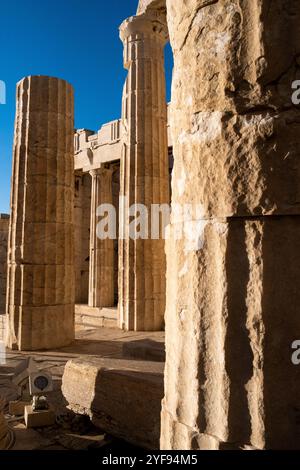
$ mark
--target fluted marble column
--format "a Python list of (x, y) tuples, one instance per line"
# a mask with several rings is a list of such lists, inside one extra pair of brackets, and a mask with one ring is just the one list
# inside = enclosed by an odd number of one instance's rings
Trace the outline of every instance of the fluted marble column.
[(112, 170), (109, 168), (102, 168), (91, 170), (92, 183), (91, 206), (90, 241), (90, 261), (89, 284), (89, 307), (110, 307), (114, 306), (114, 242), (112, 238), (100, 239), (97, 235), (97, 209), (102, 204), (112, 204), (113, 200), (112, 189)]
[(148, 210), (150, 215), (151, 204), (169, 204), (169, 183), (167, 137), (167, 114), (165, 90), (164, 47), (168, 37), (166, 27), (158, 18), (143, 15), (126, 19), (120, 27), (120, 35), (124, 45), (124, 66), (129, 70), (124, 90), (122, 119), (123, 129), (123, 153), (121, 161), (121, 195), (126, 198), (120, 227), (124, 229), (124, 236), (119, 245), (120, 274), (119, 281), (119, 294), (120, 326), (128, 330), (159, 330), (163, 328), (165, 303), (165, 265), (164, 242), (161, 235), (158, 240), (151, 240), (151, 224), (150, 217), (146, 221), (148, 225), (148, 239), (129, 239), (125, 228), (128, 221), (128, 207), (134, 204), (143, 204)]
[(73, 227), (74, 161), (73, 143), (74, 133), (73, 110), (73, 89), (66, 81), (54, 78), (41, 76), (33, 76), (22, 79), (17, 86), (17, 105), (15, 125), (11, 203), (11, 213), (8, 250), (7, 310), (8, 322), (7, 346), (11, 348), (22, 350), (48, 349), (66, 345), (74, 339), (74, 274)]
[[(171, 124), (174, 146), (174, 168), (172, 178), (172, 204), (193, 204), (195, 211), (190, 220), (172, 218), (167, 250), (166, 368), (160, 446), (164, 449), (299, 449), (300, 367), (292, 363), (292, 343), (300, 336), (300, 136), (300, 108), (292, 105), (292, 83), (300, 74), (298, 57), (300, 53), (300, 2), (257, 0), (206, 2), (177, 2), (167, 0), (168, 23), (175, 64), (172, 88)], [(178, 239), (179, 228), (186, 235)]]

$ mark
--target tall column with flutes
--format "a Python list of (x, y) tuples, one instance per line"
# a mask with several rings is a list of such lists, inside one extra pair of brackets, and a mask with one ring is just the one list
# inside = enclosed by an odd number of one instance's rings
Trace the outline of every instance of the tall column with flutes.
[(70, 84), (57, 78), (38, 76), (31, 76), (19, 81), (17, 88), (17, 101), (14, 143), (11, 200), (11, 212), (8, 249), (7, 312), (8, 319), (7, 338), (8, 347), (21, 350), (49, 349), (66, 345), (74, 339), (74, 246), (73, 242), (74, 170), (74, 107), (73, 90)]
[[(120, 35), (124, 45), (124, 65), (129, 73), (124, 87), (122, 120), (123, 128), (123, 152), (121, 164), (121, 194), (123, 202), (120, 230), (119, 256), (120, 264), (119, 293), (120, 326), (127, 330), (159, 330), (163, 328), (165, 304), (165, 265), (164, 242), (162, 234), (156, 239), (151, 239), (151, 204), (169, 204), (169, 177), (167, 135), (167, 111), (165, 90), (164, 47), (168, 38), (166, 26), (154, 17), (142, 15), (125, 20), (120, 28)], [(137, 222), (136, 229), (126, 231), (130, 216), (143, 219), (143, 229)], [(133, 210), (128, 208), (135, 204)]]

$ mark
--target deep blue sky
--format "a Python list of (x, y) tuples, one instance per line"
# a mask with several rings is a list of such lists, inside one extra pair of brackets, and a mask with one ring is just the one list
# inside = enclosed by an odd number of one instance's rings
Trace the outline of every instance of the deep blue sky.
[[(7, 105), (0, 105), (0, 212), (9, 212), (9, 207), (12, 143), (15, 108), (15, 88), (18, 81), (26, 75), (48, 75), (63, 78), (72, 83), (75, 89), (75, 127), (97, 130), (103, 123), (120, 117), (122, 88), (126, 75), (122, 61), (122, 45), (118, 33), (118, 27), (125, 18), (135, 14), (138, 0), (59, 0), (8, 0), (1, 2), (0, 13), (1, 17), (0, 38), (1, 49), (0, 62), (0, 80), (6, 81), (7, 93)], [(172, 64), (170, 48), (166, 53), (166, 62), (168, 91), (170, 87)]]

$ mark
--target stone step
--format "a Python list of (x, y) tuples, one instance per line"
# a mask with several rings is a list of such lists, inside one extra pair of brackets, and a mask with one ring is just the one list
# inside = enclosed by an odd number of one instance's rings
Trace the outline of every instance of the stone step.
[(87, 358), (70, 360), (66, 365), (62, 382), (62, 391), (68, 403), (68, 407), (75, 413), (89, 415), (94, 425), (112, 435), (122, 439), (132, 444), (146, 448), (159, 449), (161, 401), (164, 393), (163, 368), (165, 364), (158, 362), (149, 362), (120, 359)]
[(100, 328), (98, 327), (113, 328), (117, 328), (118, 324), (118, 312), (117, 308), (104, 308), (90, 307), (86, 305), (75, 305), (75, 322), (76, 326), (85, 327), (90, 328), (88, 327)]

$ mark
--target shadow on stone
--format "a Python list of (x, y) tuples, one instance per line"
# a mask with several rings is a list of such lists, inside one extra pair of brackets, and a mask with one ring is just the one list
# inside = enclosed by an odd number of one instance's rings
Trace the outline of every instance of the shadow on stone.
[(132, 341), (124, 343), (122, 349), (124, 357), (136, 359), (147, 360), (151, 361), (164, 362), (165, 360), (165, 347), (164, 342), (160, 342), (154, 341), (150, 339), (141, 339), (143, 340)]
[(88, 358), (84, 360), (80, 359), (69, 361), (66, 366), (63, 378), (62, 391), (69, 404), (69, 409), (78, 414), (88, 414), (91, 418), (93, 424), (106, 432), (131, 444), (146, 448), (159, 449), (161, 401), (163, 397), (163, 364), (158, 362), (129, 361), (120, 359), (112, 359)]

